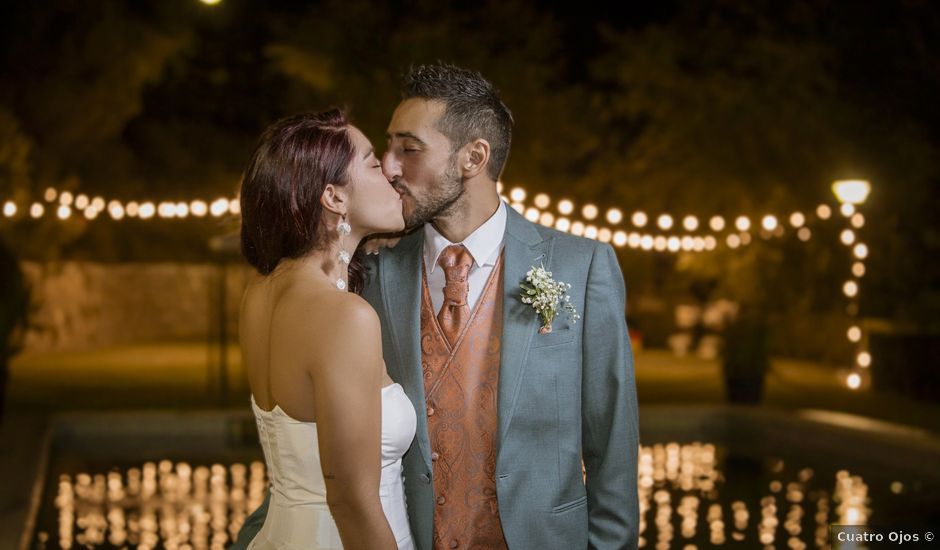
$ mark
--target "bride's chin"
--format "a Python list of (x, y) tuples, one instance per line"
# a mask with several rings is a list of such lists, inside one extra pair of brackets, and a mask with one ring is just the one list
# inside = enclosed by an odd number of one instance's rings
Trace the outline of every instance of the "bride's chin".
[(386, 225), (382, 227), (378, 227), (371, 229), (368, 233), (369, 236), (378, 235), (398, 233), (404, 230), (406, 226), (403, 219), (399, 219), (397, 222), (393, 222)]
[(405, 223), (403, 217), (399, 215), (395, 221), (391, 225), (394, 226), (383, 232), (390, 233), (395, 233), (403, 231), (405, 228)]

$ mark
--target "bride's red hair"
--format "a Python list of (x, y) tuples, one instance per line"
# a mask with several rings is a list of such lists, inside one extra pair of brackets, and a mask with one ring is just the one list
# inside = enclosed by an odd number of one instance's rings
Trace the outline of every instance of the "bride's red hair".
[[(334, 237), (323, 224), (323, 208), (319, 199), (328, 184), (342, 186), (348, 184), (348, 169), (356, 151), (348, 133), (349, 122), (345, 113), (337, 108), (325, 112), (294, 115), (275, 122), (264, 131), (249, 161), (241, 182), (240, 202), (242, 219), (241, 236), (242, 255), (262, 275), (270, 274), (283, 258), (296, 258), (323, 247)], [(350, 267), (350, 290), (361, 291), (361, 264), (356, 260)]]

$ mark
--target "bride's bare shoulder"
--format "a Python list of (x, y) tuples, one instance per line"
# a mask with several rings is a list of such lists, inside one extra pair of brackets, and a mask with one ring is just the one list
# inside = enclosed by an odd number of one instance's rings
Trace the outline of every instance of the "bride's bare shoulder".
[(353, 293), (341, 292), (334, 290), (321, 290), (298, 293), (286, 301), (285, 307), (291, 310), (290, 315), (296, 319), (295, 326), (302, 331), (313, 331), (328, 338), (362, 337), (378, 336), (380, 329), (379, 317), (371, 305), (361, 297)]
[[(310, 366), (313, 377), (323, 382), (323, 376), (330, 378), (334, 375), (341, 376), (337, 380), (343, 384), (349, 384), (349, 376), (355, 372), (363, 376), (361, 383), (371, 383), (383, 370), (381, 328), (379, 317), (373, 308), (362, 298), (355, 294), (332, 291), (310, 297), (306, 305), (308, 313), (293, 326), (291, 340), (297, 343), (296, 349)], [(344, 365), (344, 369), (335, 369), (335, 365)]]

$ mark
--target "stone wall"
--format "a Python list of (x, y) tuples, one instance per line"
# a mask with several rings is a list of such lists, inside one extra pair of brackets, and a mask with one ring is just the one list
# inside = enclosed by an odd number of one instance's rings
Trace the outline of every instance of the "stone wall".
[[(220, 268), (213, 264), (142, 263), (106, 264), (83, 262), (32, 263), (25, 261), (23, 268), (32, 288), (34, 309), (31, 318), (32, 326), (26, 338), (24, 351), (71, 350), (132, 343), (207, 339), (210, 331), (217, 335)], [(236, 333), (239, 302), (250, 271), (245, 265), (231, 264), (226, 267), (226, 325), (230, 334)]]

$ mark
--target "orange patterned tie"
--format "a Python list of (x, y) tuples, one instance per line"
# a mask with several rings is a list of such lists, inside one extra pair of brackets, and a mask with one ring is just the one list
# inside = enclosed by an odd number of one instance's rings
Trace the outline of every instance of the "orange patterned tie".
[(445, 277), (444, 298), (444, 303), (438, 315), (438, 320), (443, 333), (453, 347), (470, 316), (471, 312), (468, 302), (468, 293), (469, 289), (468, 276), (473, 259), (468, 250), (462, 245), (450, 245), (441, 252), (438, 263), (443, 268)]

